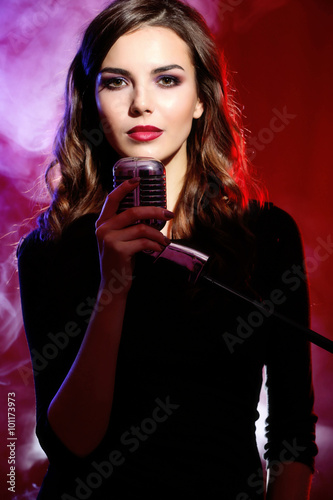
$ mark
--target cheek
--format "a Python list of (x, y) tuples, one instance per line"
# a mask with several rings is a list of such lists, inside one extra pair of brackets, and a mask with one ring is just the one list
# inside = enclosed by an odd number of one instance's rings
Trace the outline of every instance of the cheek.
[(193, 115), (195, 106), (192, 100), (188, 100), (185, 95), (183, 100), (178, 100), (177, 104), (169, 107), (168, 110), (168, 118), (169, 124), (173, 124), (175, 131), (177, 130), (177, 133), (182, 133), (187, 134), (191, 129), (193, 121)]
[(102, 126), (104, 133), (109, 141), (113, 139), (117, 134), (119, 128), (120, 118), (121, 115), (109, 102), (107, 106), (101, 99), (97, 104), (98, 113), (99, 113), (100, 122)]
[(120, 99), (113, 98), (105, 92), (103, 92), (96, 97), (96, 102), (97, 108), (101, 121), (109, 124), (109, 128), (112, 127), (118, 123), (121, 116), (121, 110), (123, 106)]
[(195, 90), (190, 87), (186, 87), (173, 101), (171, 105), (175, 114), (180, 117), (183, 117), (184, 120), (188, 119), (189, 120), (193, 119), (193, 114), (196, 106), (197, 100), (197, 95)]
[(114, 125), (114, 118), (113, 114), (100, 108), (98, 108), (99, 117), (100, 121), (100, 128), (102, 129), (105, 136), (109, 144), (116, 150), (117, 150), (117, 142), (118, 144), (117, 135), (117, 129)]

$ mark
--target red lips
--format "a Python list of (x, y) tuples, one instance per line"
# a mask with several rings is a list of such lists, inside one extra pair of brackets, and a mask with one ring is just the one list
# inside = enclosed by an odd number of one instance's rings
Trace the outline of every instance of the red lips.
[(163, 131), (160, 129), (156, 127), (148, 125), (142, 125), (131, 128), (127, 133), (131, 139), (132, 139), (139, 142), (148, 142), (156, 139), (162, 135)]

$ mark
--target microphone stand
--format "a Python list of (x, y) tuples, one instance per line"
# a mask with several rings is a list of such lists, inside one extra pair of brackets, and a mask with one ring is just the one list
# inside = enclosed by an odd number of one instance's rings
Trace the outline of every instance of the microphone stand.
[(160, 253), (156, 252), (152, 254), (155, 258), (155, 262), (160, 259), (165, 259), (174, 262), (182, 267), (186, 267), (189, 271), (189, 282), (195, 284), (199, 278), (203, 279), (217, 287), (222, 289), (244, 301), (256, 307), (260, 311), (264, 313), (265, 317), (271, 316), (288, 325), (300, 332), (304, 333), (309, 341), (314, 344), (333, 354), (333, 341), (314, 331), (308, 328), (303, 326), (283, 315), (274, 311), (272, 312), (263, 305), (253, 300), (249, 297), (225, 285), (208, 275), (202, 272), (209, 258), (209, 256), (197, 250), (172, 242)]

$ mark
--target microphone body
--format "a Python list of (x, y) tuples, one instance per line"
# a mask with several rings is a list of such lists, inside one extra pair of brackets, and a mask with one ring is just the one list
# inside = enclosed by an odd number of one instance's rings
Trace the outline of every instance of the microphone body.
[[(165, 167), (161, 162), (153, 158), (147, 157), (126, 157), (119, 160), (113, 167), (113, 187), (115, 188), (124, 181), (134, 177), (140, 177), (140, 184), (135, 190), (127, 195), (122, 201), (119, 206), (118, 213), (122, 212), (127, 209), (138, 206), (142, 206), (161, 207), (166, 209), (167, 205), (166, 196), (166, 184)], [(155, 219), (139, 220), (138, 223), (145, 223), (159, 230), (164, 227), (166, 221)]]

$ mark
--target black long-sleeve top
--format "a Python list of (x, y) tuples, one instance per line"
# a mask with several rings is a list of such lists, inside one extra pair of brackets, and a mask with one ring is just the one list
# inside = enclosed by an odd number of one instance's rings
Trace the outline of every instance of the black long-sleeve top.
[[(257, 300), (265, 300), (268, 308), (265, 313), (206, 282), (201, 282), (199, 293), (194, 293), (184, 271), (171, 263), (143, 254), (137, 254), (132, 286), (128, 298), (117, 364), (114, 398), (108, 431), (98, 448), (87, 457), (79, 459), (63, 445), (50, 427), (47, 417), (47, 409), (72, 365), (85, 333), (94, 304), (100, 280), (99, 260), (94, 228), (95, 216), (87, 215), (72, 224), (57, 243), (41, 241), (37, 229), (25, 239), (18, 250), (19, 275), (24, 322), (35, 376), (37, 436), (51, 463), (38, 497), (43, 500), (165, 498), (177, 493), (187, 498), (219, 498), (234, 500), (262, 499), (264, 490), (261, 463), (255, 440), (255, 423), (258, 417), (257, 406), (265, 367), (268, 402), (266, 458), (269, 466), (280, 472), (279, 462), (300, 461), (314, 470), (316, 416), (313, 410), (313, 394), (310, 347), (303, 334), (273, 318), (271, 311), (277, 311), (305, 326), (309, 323), (308, 289), (303, 267), (303, 250), (298, 227), (289, 215), (271, 204), (266, 204), (264, 208), (252, 210), (248, 223), (255, 237), (255, 253), (251, 286)], [(104, 296), (105, 308), (117, 290), (110, 282), (109, 293)]]

